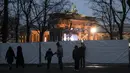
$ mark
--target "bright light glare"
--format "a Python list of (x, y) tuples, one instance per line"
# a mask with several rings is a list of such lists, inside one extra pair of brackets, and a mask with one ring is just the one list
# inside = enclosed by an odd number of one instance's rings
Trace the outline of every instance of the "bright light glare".
[(72, 41), (74, 41), (78, 40), (78, 36), (74, 34), (70, 37), (71, 42)]
[(44, 41), (45, 42), (47, 42), (47, 38), (45, 36)]
[(105, 66), (88, 66), (86, 67), (93, 68), (105, 68)]
[(78, 40), (78, 36), (74, 34), (72, 34), (70, 38), (69, 36), (68, 38), (69, 34), (65, 34), (64, 32), (63, 39), (65, 41), (74, 41)]
[(91, 33), (95, 33), (96, 32), (96, 28), (91, 28)]
[(69, 39), (72, 41), (74, 41), (74, 38), (72, 37)]
[(70, 29), (73, 30), (73, 28)]
[(83, 40), (80, 41), (83, 43)]
[(64, 41), (66, 41), (67, 40), (66, 35), (65, 33), (64, 35)]

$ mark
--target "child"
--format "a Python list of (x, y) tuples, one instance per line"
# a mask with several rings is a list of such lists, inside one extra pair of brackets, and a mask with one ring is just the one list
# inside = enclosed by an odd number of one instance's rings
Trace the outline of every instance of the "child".
[(51, 68), (50, 67), (51, 61), (53, 54), (52, 50), (51, 49), (50, 47), (46, 53), (45, 58), (46, 61), (47, 59), (47, 69)]

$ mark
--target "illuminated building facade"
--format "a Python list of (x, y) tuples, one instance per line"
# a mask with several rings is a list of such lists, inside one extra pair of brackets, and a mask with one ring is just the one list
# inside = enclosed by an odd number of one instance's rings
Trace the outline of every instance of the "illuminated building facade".
[(97, 36), (96, 33), (92, 33), (91, 30), (92, 28), (96, 28), (97, 22), (95, 18), (93, 17), (89, 17), (74, 13), (73, 15), (73, 13), (71, 14), (72, 13), (68, 14), (56, 13), (57, 14), (53, 14), (51, 18), (53, 19), (58, 18), (57, 20), (51, 21), (56, 23), (58, 24), (52, 24), (50, 25), (55, 25), (54, 27), (62, 29), (62, 40), (66, 41), (70, 41), (85, 40), (97, 40)]
[[(66, 14), (60, 13), (56, 13), (52, 15), (50, 15), (50, 19), (51, 21), (49, 23), (51, 28), (49, 30), (44, 33), (43, 40), (44, 42), (51, 41), (69, 41), (86, 40), (109, 40), (110, 38), (108, 33), (102, 28), (96, 25), (98, 24), (98, 23), (94, 17), (91, 17), (83, 16), (79, 14)], [(30, 42), (39, 42), (40, 37), (39, 35), (39, 31), (35, 29), (33, 29), (29, 32), (31, 32), (30, 37)], [(124, 39), (130, 39), (130, 25), (125, 25), (124, 28)], [(20, 38), (20, 42), (26, 42), (26, 36), (25, 31), (20, 33), (21, 34)], [(117, 36), (117, 32), (114, 32), (114, 39), (120, 39)]]
[[(96, 17), (91, 17), (82, 15), (77, 13), (77, 10), (75, 5), (73, 4), (72, 3), (72, 8), (70, 12), (68, 13), (54, 13), (49, 15), (49, 19), (48, 23), (50, 27), (50, 29), (44, 33), (43, 40), (44, 38), (44, 42), (49, 41), (70, 41), (85, 40), (97, 40), (98, 38), (96, 33), (92, 31), (91, 33), (91, 29), (96, 27), (97, 23), (96, 19), (94, 18)], [(37, 30), (34, 29), (30, 31), (30, 42), (39, 42), (39, 35), (38, 30)], [(26, 40), (25, 32), (21, 32), (24, 34), (20, 35), (20, 38), (21, 42), (26, 42), (23, 40)]]
[[(49, 23), (51, 28), (47, 31), (45, 32), (43, 37), (44, 41), (44, 42), (49, 41), (70, 41), (85, 40), (97, 40), (97, 38), (96, 33), (91, 33), (91, 28), (97, 27), (96, 26), (96, 24), (97, 22), (94, 17), (89, 17), (78, 14), (71, 14), (73, 13), (67, 14), (60, 13), (56, 13), (52, 15), (50, 15), (50, 19), (48, 20), (52, 20)], [(35, 29), (31, 29), (30, 34), (30, 42), (39, 42), (39, 31)], [(25, 42), (26, 40), (26, 36), (25, 31), (22, 31), (20, 34), (20, 42)]]
[[(50, 28), (44, 33), (43, 40), (44, 42), (51, 41), (70, 41), (87, 40), (109, 40), (110, 38), (109, 39), (109, 34), (102, 28), (101, 28), (96, 24), (99, 24), (95, 17), (91, 17), (82, 15), (77, 13), (76, 7), (73, 4), (73, 7), (70, 13), (58, 13), (50, 14), (49, 17), (48, 23)], [(32, 29), (30, 32), (30, 42), (39, 42), (40, 37), (38, 32), (40, 31), (36, 29)], [(127, 40), (130, 36), (130, 26), (125, 26), (124, 29), (124, 33), (125, 35), (123, 36), (127, 37)], [(20, 33), (20, 42), (26, 42), (26, 36), (25, 31)], [(116, 34), (118, 33), (116, 32), (114, 34), (116, 37), (113, 38), (118, 39)], [(129, 30), (126, 29), (128, 28)]]

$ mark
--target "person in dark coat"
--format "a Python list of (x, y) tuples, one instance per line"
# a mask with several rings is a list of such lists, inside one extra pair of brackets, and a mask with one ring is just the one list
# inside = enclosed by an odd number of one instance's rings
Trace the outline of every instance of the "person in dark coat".
[(84, 43), (81, 43), (81, 47), (79, 49), (80, 52), (79, 53), (81, 58), (80, 59), (80, 64), (81, 68), (85, 68), (85, 55), (86, 47)]
[(75, 45), (72, 55), (73, 58), (75, 63), (74, 66), (75, 64), (74, 68), (76, 72), (77, 71), (79, 70), (79, 59), (80, 61), (79, 49), (77, 45)]
[(63, 64), (62, 60), (63, 56), (63, 51), (62, 44), (61, 46), (59, 42), (56, 43), (57, 47), (57, 52), (54, 54), (57, 54), (59, 67), (60, 67), (60, 70), (63, 70)]
[(53, 52), (52, 51), (50, 47), (46, 53), (45, 58), (46, 61), (47, 59), (47, 69), (50, 69), (51, 59), (52, 61)]
[(19, 65), (20, 66), (21, 65), (24, 69), (24, 59), (22, 51), (22, 47), (20, 45), (19, 47), (18, 45), (17, 50), (16, 63), (16, 67), (17, 69)]
[(12, 48), (13, 47), (9, 47), (9, 48), (6, 53), (5, 59), (6, 59), (9, 66), (10, 71), (12, 68), (12, 64), (14, 60), (15, 56), (14, 52)]

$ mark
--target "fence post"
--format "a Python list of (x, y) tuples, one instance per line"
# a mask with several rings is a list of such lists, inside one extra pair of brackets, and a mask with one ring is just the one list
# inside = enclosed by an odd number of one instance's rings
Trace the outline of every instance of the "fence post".
[(41, 61), (41, 42), (39, 42), (39, 62), (38, 67), (41, 67), (42, 66)]
[(130, 67), (130, 45), (128, 48), (128, 67)]

